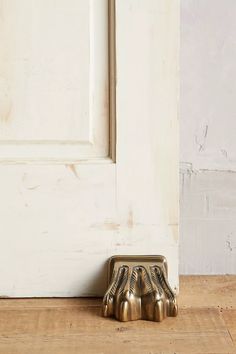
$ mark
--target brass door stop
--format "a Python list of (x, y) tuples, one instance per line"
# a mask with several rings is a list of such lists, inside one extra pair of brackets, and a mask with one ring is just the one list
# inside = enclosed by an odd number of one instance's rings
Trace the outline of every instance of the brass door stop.
[(157, 256), (114, 256), (109, 259), (108, 268), (108, 276), (109, 286), (103, 299), (102, 312), (104, 317), (112, 316), (121, 321), (128, 321), (141, 319), (153, 321), (161, 321), (168, 316), (177, 316), (178, 308), (175, 294), (171, 289), (167, 279), (167, 263), (165, 257), (159, 255)]

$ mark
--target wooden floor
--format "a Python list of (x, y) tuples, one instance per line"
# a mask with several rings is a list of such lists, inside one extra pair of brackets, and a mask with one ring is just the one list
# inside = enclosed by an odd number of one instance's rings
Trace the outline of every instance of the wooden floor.
[(0, 299), (0, 354), (91, 354), (114, 354), (118, 353), (125, 354), (173, 354), (184, 353), (189, 354), (193, 353), (204, 354), (236, 353), (236, 276), (190, 276), (181, 278), (179, 303), (180, 309), (178, 318), (169, 318), (160, 323), (141, 321), (122, 323), (112, 319), (105, 319), (100, 316), (101, 299), (4, 299)]

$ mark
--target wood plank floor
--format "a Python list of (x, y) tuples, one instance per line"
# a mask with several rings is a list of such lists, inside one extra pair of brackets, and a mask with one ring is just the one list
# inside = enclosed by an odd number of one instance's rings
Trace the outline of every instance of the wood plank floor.
[(101, 299), (0, 299), (0, 354), (116, 354), (177, 354), (181, 353), (216, 354), (236, 353), (236, 276), (187, 276), (181, 277), (179, 302), (180, 310), (177, 318), (169, 318), (160, 323), (140, 321), (121, 323), (113, 319), (105, 319), (100, 316)]

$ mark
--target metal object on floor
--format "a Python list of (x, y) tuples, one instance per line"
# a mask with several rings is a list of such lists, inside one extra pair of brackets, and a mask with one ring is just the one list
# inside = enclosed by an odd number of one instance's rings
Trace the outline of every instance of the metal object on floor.
[(128, 321), (141, 319), (153, 321), (161, 321), (168, 316), (177, 316), (178, 309), (176, 297), (169, 284), (167, 278), (167, 262), (164, 256), (156, 255), (158, 256), (114, 256), (109, 259), (108, 268), (108, 276), (109, 286), (103, 299), (102, 312), (104, 317), (112, 316), (121, 321)]

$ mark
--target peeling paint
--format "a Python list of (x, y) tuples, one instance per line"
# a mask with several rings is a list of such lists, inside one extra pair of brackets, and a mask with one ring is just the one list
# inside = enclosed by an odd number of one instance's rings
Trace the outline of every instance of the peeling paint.
[(233, 251), (233, 247), (231, 245), (231, 241), (229, 240), (227, 240), (226, 243), (228, 249), (232, 252)]
[(198, 151), (200, 152), (205, 150), (205, 146), (208, 133), (208, 125), (205, 125), (203, 132), (202, 137), (199, 137), (196, 133), (195, 138), (195, 142), (198, 147)]
[(228, 157), (228, 153), (225, 149), (221, 149), (221, 152), (223, 156), (227, 159)]
[(127, 227), (130, 229), (133, 228), (134, 224), (133, 213), (132, 209), (130, 209), (128, 215), (127, 223)]
[(65, 165), (66, 167), (66, 168), (70, 169), (73, 174), (76, 178), (79, 178), (76, 168), (74, 164), (69, 164)]
[(226, 242), (226, 246), (229, 251), (232, 252), (235, 248), (236, 250), (236, 246), (234, 247), (232, 243), (231, 236), (232, 238), (232, 234), (228, 235)]
[(28, 187), (26, 188), (29, 190), (35, 190), (39, 188), (41, 186), (39, 185), (34, 185), (36, 186)]
[(232, 169), (227, 169), (207, 168), (196, 168), (192, 162), (188, 162), (182, 161), (184, 162), (180, 162), (180, 173), (182, 174), (189, 175), (191, 178), (191, 175), (199, 173), (209, 172), (224, 173), (226, 172), (231, 173), (236, 173), (236, 170)]
[(193, 168), (193, 164), (190, 162), (181, 162), (180, 165), (180, 173), (182, 174), (186, 174), (191, 177), (191, 175), (195, 173), (194, 169)]
[(106, 222), (101, 224), (97, 223), (91, 225), (92, 229), (93, 228), (105, 230), (110, 231), (115, 230), (119, 230), (120, 226), (120, 225), (121, 224), (110, 221), (104, 221)]

